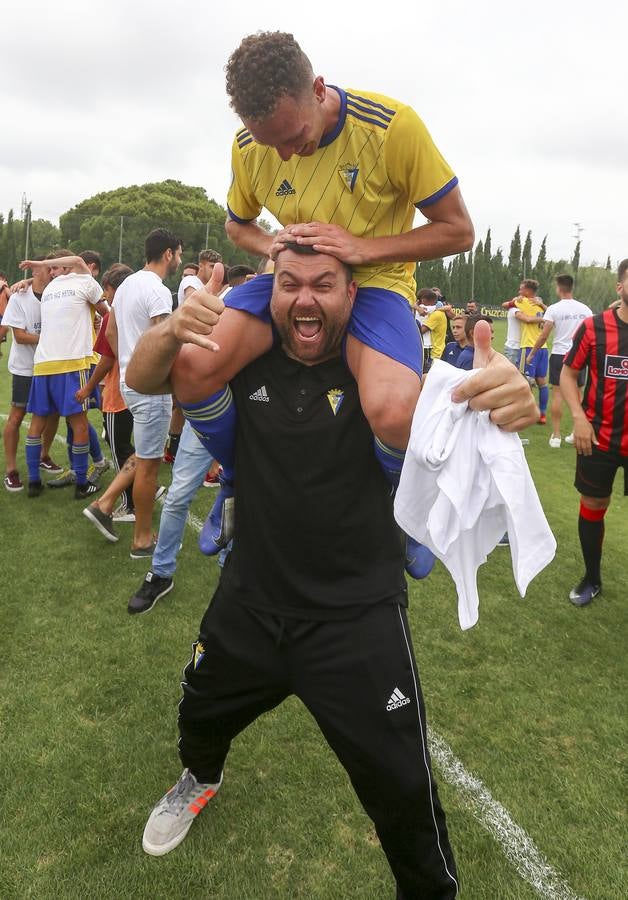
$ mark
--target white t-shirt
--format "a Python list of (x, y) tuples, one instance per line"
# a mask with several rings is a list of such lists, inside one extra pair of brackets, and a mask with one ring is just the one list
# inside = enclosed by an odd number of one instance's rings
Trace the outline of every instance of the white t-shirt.
[(573, 334), (582, 320), (592, 316), (593, 312), (587, 305), (572, 298), (565, 298), (547, 308), (543, 315), (543, 319), (554, 323), (552, 354), (565, 355), (571, 348)]
[(172, 295), (157, 274), (145, 269), (128, 276), (116, 291), (115, 302), (115, 317), (118, 335), (118, 356), (120, 371), (120, 381), (124, 382), (125, 372), (136, 345), (140, 338), (151, 326), (151, 319), (157, 316), (172, 313)]
[[(430, 349), (432, 345), (432, 339), (430, 330), (428, 329), (425, 333), (421, 334), (421, 338), (424, 349)], [(431, 306), (427, 315), (421, 315), (415, 309), (414, 316), (420, 331), (420, 326), (424, 324), (432, 311)]]
[(505, 347), (509, 349), (520, 349), (520, 343), (521, 329), (520, 322), (516, 317), (516, 308), (509, 309), (507, 315), (507, 333), (505, 343)]
[(34, 359), (34, 375), (58, 374), (86, 369), (99, 358), (92, 353), (95, 334), (93, 324), (94, 306), (102, 300), (103, 295), (102, 288), (91, 275), (71, 273), (54, 278), (44, 290), (41, 300), (41, 325), (40, 340), (36, 348)]
[(178, 288), (177, 297), (179, 307), (183, 304), (185, 297), (185, 291), (190, 287), (194, 288), (194, 290), (198, 290), (204, 287), (203, 283), (197, 275), (188, 275), (183, 277)]
[[(11, 296), (1, 324), (22, 329), (28, 333), (39, 335), (41, 328), (41, 306), (40, 302), (30, 286), (24, 291), (15, 293)], [(35, 351), (37, 344), (19, 344), (13, 336), (8, 362), (8, 369), (11, 374), (23, 376), (32, 376)]]

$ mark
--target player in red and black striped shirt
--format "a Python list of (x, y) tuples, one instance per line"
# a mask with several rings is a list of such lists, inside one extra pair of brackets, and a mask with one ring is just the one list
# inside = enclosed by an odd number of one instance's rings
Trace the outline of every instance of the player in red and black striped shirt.
[[(620, 299), (619, 305), (583, 321), (574, 334), (572, 347), (565, 357), (560, 382), (561, 391), (572, 412), (574, 423), (574, 441), (578, 454), (577, 459), (575, 485), (580, 494), (579, 536), (586, 569), (584, 578), (569, 594), (570, 601), (579, 607), (588, 604), (601, 590), (601, 561), (605, 514), (610, 502), (614, 478), (619, 467), (624, 471), (624, 494), (628, 496), (628, 258), (619, 264), (617, 292)], [(581, 404), (577, 383), (578, 373), (588, 365), (588, 375)]]

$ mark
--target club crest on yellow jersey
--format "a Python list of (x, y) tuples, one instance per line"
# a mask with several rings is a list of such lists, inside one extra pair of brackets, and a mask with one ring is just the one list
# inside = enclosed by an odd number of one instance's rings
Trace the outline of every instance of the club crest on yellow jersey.
[(194, 656), (193, 661), (194, 669), (197, 669), (201, 662), (205, 654), (205, 649), (203, 643), (199, 641), (196, 644), (194, 650)]
[(343, 181), (352, 193), (353, 192), (359, 171), (359, 168), (357, 164), (345, 164), (338, 169), (339, 173)]
[(336, 415), (341, 404), (344, 398), (344, 392), (340, 389), (332, 389), (327, 392), (327, 397), (334, 415)]

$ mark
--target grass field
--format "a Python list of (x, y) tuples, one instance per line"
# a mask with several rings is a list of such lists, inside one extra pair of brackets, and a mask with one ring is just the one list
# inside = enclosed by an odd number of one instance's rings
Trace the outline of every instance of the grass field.
[[(107, 544), (85, 521), (71, 491), (48, 491), (37, 500), (0, 490), (0, 736), (0, 896), (4, 898), (160, 898), (383, 900), (395, 894), (391, 876), (370, 824), (355, 799), (345, 775), (299, 702), (291, 700), (253, 725), (233, 744), (222, 791), (175, 852), (159, 860), (144, 855), (140, 838), (150, 808), (180, 772), (175, 743), (180, 674), (217, 577), (216, 563), (198, 554), (195, 534), (188, 528), (173, 592), (147, 616), (129, 618), (125, 605), (149, 566), (129, 559), (130, 525), (116, 545)], [(574, 450), (548, 448), (548, 428), (534, 426), (526, 453), (559, 548), (554, 562), (533, 582), (524, 601), (516, 594), (508, 550), (496, 549), (480, 574), (480, 623), (468, 633), (459, 631), (453, 583), (440, 564), (427, 582), (411, 585), (410, 619), (431, 728), (526, 833), (558, 875), (556, 885), (539, 889), (542, 896), (563, 900), (575, 897), (603, 900), (628, 896), (623, 854), (625, 839), (625, 673), (627, 516), (619, 481), (607, 521), (602, 596), (586, 609), (576, 609), (565, 598), (582, 573), (576, 527), (578, 503), (573, 481)], [(539, 895), (504, 852), (511, 835), (498, 840), (482, 825), (482, 805), (443, 778), (437, 761), (435, 767), (461, 877), (461, 897), (471, 900), (525, 900)], [(7, 413), (10, 395), (6, 343), (0, 363), (0, 411)], [(201, 488), (192, 511), (203, 518), (213, 494)], [(62, 461), (65, 449), (60, 443), (54, 455)]]

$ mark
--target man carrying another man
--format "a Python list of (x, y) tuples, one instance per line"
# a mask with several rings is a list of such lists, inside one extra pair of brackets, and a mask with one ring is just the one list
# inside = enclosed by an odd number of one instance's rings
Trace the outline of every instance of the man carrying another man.
[[(361, 409), (357, 387), (341, 358), (342, 342), (357, 291), (349, 269), (336, 258), (294, 245), (278, 254), (270, 313), (282, 343), (248, 366), (231, 382), (239, 414), (236, 466), (237, 515), (234, 547), (201, 627), (192, 660), (185, 671), (184, 696), (179, 709), (180, 751), (185, 770), (176, 786), (157, 804), (145, 827), (143, 846), (149, 854), (164, 855), (182, 842), (196, 816), (220, 787), (224, 762), (232, 739), (256, 718), (294, 692), (306, 704), (347, 771), (367, 813), (372, 819), (396, 880), (399, 898), (454, 898), (457, 893), (456, 873), (444, 818), (430, 768), (423, 703), (407, 625), (403, 551), (394, 519), (388, 484), (376, 462), (370, 429)], [(186, 302), (161, 329), (152, 329), (143, 336), (127, 369), (127, 380), (138, 390), (147, 389), (156, 374), (166, 386), (174, 350), (195, 334), (206, 335), (224, 308), (216, 295), (204, 290), (192, 304)], [(492, 416), (510, 429), (526, 426), (537, 416), (528, 385), (503, 358), (489, 352), (488, 367), (462, 387), (459, 398), (493, 410)], [(303, 334), (297, 322), (303, 317), (320, 323), (315, 336)], [(255, 402), (262, 385), (269, 402)]]

